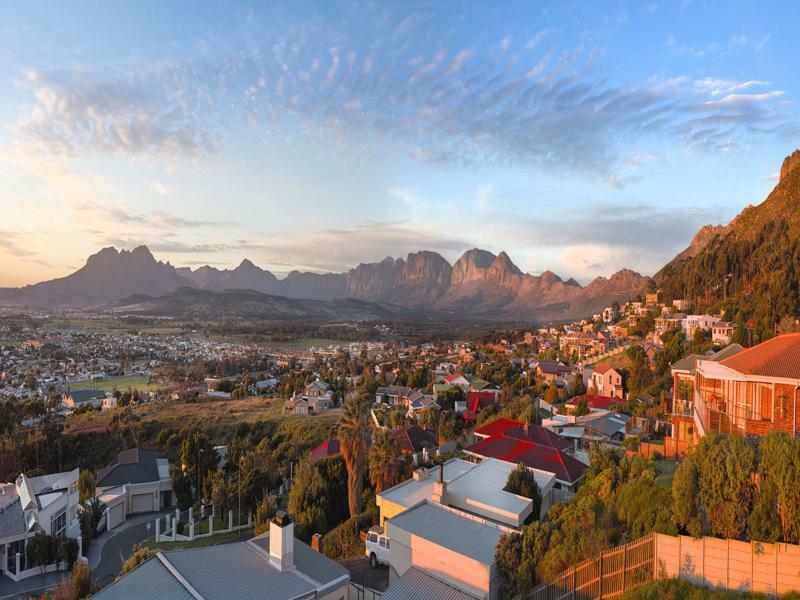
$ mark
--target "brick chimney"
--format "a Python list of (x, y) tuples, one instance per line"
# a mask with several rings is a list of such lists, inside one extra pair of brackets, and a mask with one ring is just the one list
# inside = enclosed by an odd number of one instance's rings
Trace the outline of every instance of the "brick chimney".
[(444, 463), (439, 463), (439, 478), (433, 485), (432, 499), (436, 502), (445, 505), (447, 502), (447, 484), (444, 480)]
[(290, 569), (293, 565), (294, 523), (285, 511), (279, 510), (270, 522), (269, 545), (269, 560), (272, 565), (279, 570)]
[(311, 539), (311, 548), (317, 552), (321, 552), (321, 540), (323, 536), (319, 533), (314, 533)]

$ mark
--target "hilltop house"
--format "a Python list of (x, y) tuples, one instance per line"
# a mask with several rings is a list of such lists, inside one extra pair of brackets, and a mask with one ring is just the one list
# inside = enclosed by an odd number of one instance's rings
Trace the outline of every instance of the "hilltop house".
[(0, 563), (0, 569), (4, 574), (17, 573), (16, 556), (20, 555), (20, 570), (26, 569), (26, 548), (27, 540), (39, 532), (58, 537), (80, 538), (80, 529), (77, 512), (79, 497), (77, 486), (79, 468), (72, 471), (32, 477), (21, 474), (14, 483), (0, 484), (0, 547), (3, 559)]
[(112, 529), (125, 521), (128, 515), (162, 510), (172, 507), (174, 503), (168, 460), (164, 458), (157, 458), (153, 450), (137, 448), (120, 451), (113, 464), (97, 471), (96, 480), (96, 489), (100, 498), (106, 506), (107, 528)]
[(595, 366), (592, 372), (590, 382), (590, 387), (593, 386), (596, 391), (596, 395), (601, 396), (615, 397), (621, 399), (623, 398), (623, 388), (622, 375), (608, 363), (604, 363)]
[(294, 537), (294, 523), (285, 512), (279, 511), (270, 523), (269, 532), (247, 541), (216, 546), (159, 552), (94, 595), (95, 600), (226, 600), (232, 598), (269, 598), (273, 600), (315, 599), (326, 600), (344, 600), (348, 593), (349, 573), (345, 568)]
[(306, 386), (301, 394), (294, 393), (291, 398), (284, 406), (284, 411), (288, 411), (294, 415), (318, 414), (328, 410), (334, 405), (333, 392), (325, 382), (318, 379)]
[(62, 404), (68, 408), (73, 409), (79, 409), (88, 406), (95, 408), (100, 408), (105, 398), (111, 395), (102, 391), (94, 389), (89, 390), (69, 391), (63, 395)]
[(570, 441), (543, 427), (533, 426), (509, 419), (503, 418), (477, 429), (474, 434), (479, 441), (463, 450), (467, 455), (480, 459), (492, 458), (505, 461), (515, 465), (521, 462), (531, 469), (551, 474), (555, 477), (554, 489), (564, 489), (572, 492), (585, 474), (587, 466), (566, 452), (574, 446)]
[[(771, 430), (781, 430), (793, 435), (800, 433), (800, 399), (797, 394), (800, 387), (800, 333), (791, 333), (777, 336), (749, 349), (741, 350), (733, 344), (711, 357), (695, 357), (693, 377), (686, 358), (673, 366), (676, 387), (679, 391), (674, 402), (673, 415), (691, 421), (693, 427), (691, 438), (687, 430), (685, 440), (691, 442), (711, 431), (716, 431), (758, 438)], [(691, 385), (686, 384), (681, 381), (689, 381)]]

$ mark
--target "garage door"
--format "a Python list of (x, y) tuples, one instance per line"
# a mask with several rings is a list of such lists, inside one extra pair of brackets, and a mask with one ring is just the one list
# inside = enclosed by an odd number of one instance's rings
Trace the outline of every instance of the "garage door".
[(154, 510), (153, 501), (153, 493), (144, 494), (132, 495), (131, 500), (131, 513), (151, 512)]
[(119, 502), (118, 504), (112, 507), (108, 511), (108, 528), (111, 529), (121, 524), (124, 520), (125, 515), (124, 512), (124, 502)]

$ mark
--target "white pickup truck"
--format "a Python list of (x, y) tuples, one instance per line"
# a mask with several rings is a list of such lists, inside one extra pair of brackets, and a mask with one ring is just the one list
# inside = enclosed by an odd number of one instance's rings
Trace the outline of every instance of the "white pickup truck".
[(365, 545), (366, 549), (365, 553), (369, 560), (371, 568), (375, 568), (380, 564), (389, 565), (390, 541), (386, 536), (382, 527), (374, 526), (367, 533)]

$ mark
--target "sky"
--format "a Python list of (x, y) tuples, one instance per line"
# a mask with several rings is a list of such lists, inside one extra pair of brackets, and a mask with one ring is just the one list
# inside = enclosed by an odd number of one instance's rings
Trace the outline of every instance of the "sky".
[(281, 276), (293, 269), (328, 272), (425, 249), (439, 252), (451, 262), (472, 247), (506, 252), (520, 268), (535, 275), (546, 270), (584, 282), (626, 267), (651, 275), (685, 246), (704, 223), (728, 223), (744, 206), (761, 202), (775, 185), (782, 158), (800, 145), (796, 27), (800, 3), (742, 2), (418, 2), (19, 2), (0, 0), (0, 286), (17, 286), (66, 275), (103, 247), (131, 248), (145, 243), (158, 259), (180, 266), (234, 267), (245, 257)]

